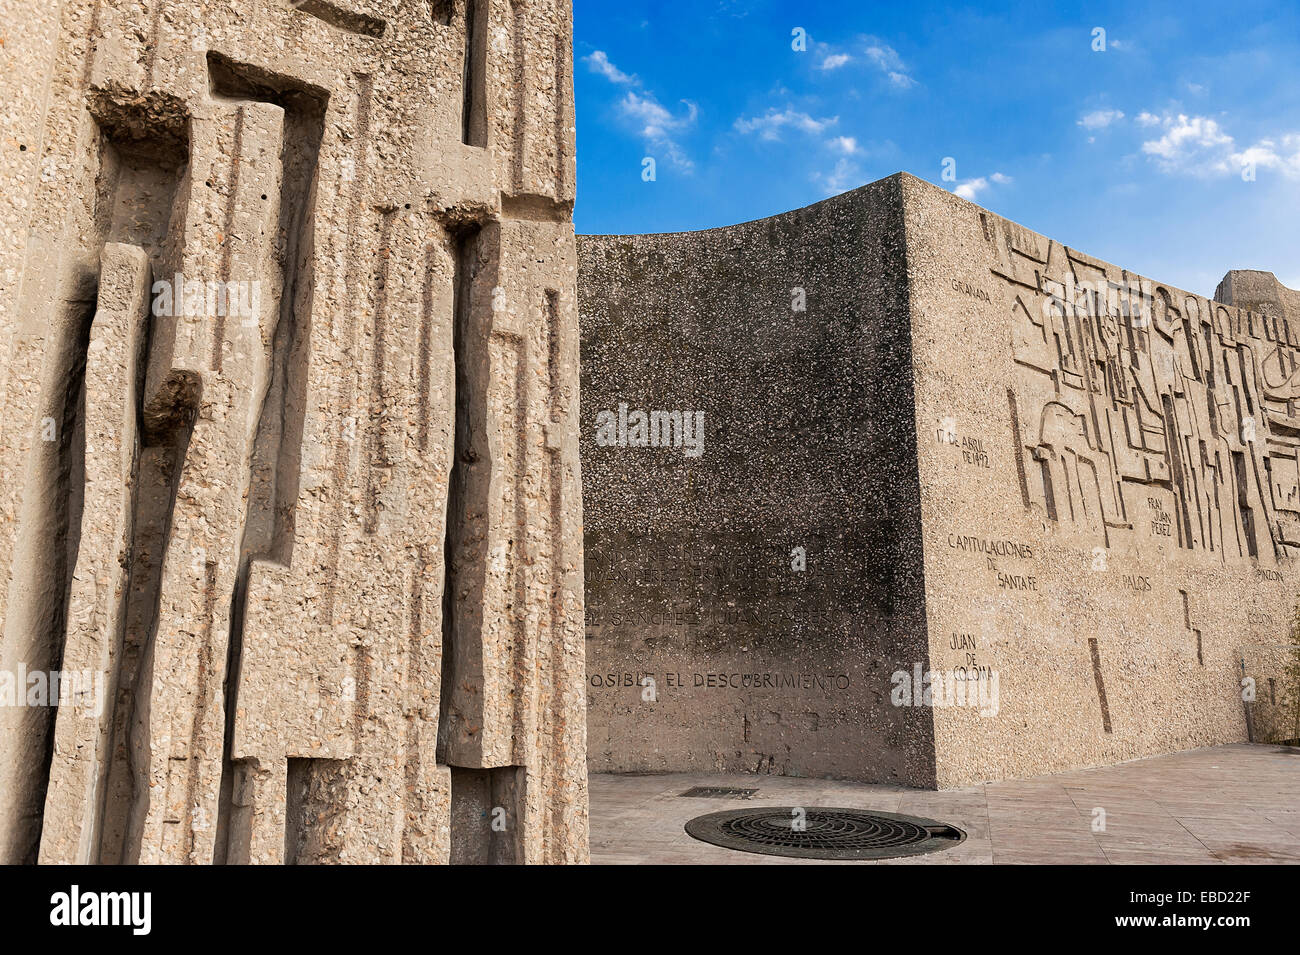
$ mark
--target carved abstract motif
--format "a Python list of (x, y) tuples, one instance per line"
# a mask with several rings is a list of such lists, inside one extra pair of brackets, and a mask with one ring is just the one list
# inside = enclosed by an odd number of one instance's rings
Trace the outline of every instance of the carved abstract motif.
[(1262, 315), (1157, 285), (1001, 220), (994, 224), (985, 217), (985, 235), (998, 263), (991, 268), (1012, 290), (1012, 349), (1017, 374), (1011, 399), (1027, 502), (1052, 521), (1068, 523), (1103, 547), (1147, 539), (1216, 554), (1223, 561), (1267, 555), (1269, 561), (1287, 558), (1300, 544), (1300, 418), (1297, 414), (1299, 348), (1287, 317)]
[(103, 676), (103, 705), (0, 711), (0, 862), (568, 862), (586, 860), (580, 517), (576, 432), (577, 332), (574, 287), (571, 13), (568, 2), (329, 0), (259, 4), (255, 17), (233, 17), (222, 3), (68, 1), (51, 20), (42, 83), (57, 91), (28, 141), (47, 143), (52, 174), (23, 181), (24, 201), (0, 211), (5, 234), (29, 234), (16, 298), (0, 288), (0, 397), (6, 401), (0, 482), (0, 672), (81, 670)]

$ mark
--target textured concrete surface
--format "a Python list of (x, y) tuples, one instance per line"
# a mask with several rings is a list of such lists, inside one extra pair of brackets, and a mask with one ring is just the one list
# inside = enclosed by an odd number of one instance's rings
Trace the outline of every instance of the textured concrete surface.
[[(1297, 585), (1295, 559), (1300, 543), (1300, 390), (1300, 316), (1294, 295), (1267, 276), (1270, 308), (1260, 308), (1262, 293), (1237, 305), (1206, 299), (1116, 267), (1017, 225), (912, 177), (903, 177), (911, 301), (927, 620), (932, 668), (944, 672), (968, 667), (999, 674), (1001, 708), (992, 719), (962, 707), (935, 707), (936, 773), (940, 787), (1100, 764), (1231, 741), (1294, 738), (1282, 725), (1300, 689), (1284, 671)], [(1231, 272), (1218, 298), (1238, 301)], [(1255, 700), (1243, 706), (1243, 677)]]
[[(1295, 738), (1296, 676), (1286, 674), (1300, 529), (1300, 297), (1266, 272), (1229, 272), (1214, 301), (1133, 274), (1033, 232), (903, 173), (799, 211), (703, 233), (580, 238), (590, 762), (593, 771), (780, 772), (947, 788), (1229, 742)], [(652, 415), (676, 408), (700, 414), (702, 453), (664, 443)], [(652, 417), (647, 441), (635, 413)]]
[[(926, 658), (916, 473), (896, 464), (916, 460), (906, 315), (900, 183), (889, 179), (829, 202), (756, 223), (692, 234), (579, 238), (583, 348), (582, 442), (584, 474), (590, 767), (595, 771), (771, 771), (933, 785), (933, 747), (928, 713), (889, 705), (889, 674)], [(638, 446), (635, 440), (601, 443), (599, 417), (613, 412), (621, 431), (635, 413), (698, 415), (704, 444), (693, 457), (686, 445)]]
[[(1100, 768), (936, 792), (891, 786), (773, 776), (681, 774), (665, 775), (591, 775), (592, 864), (757, 864), (936, 865), (1023, 864), (1300, 864), (1300, 748), (1240, 744), (1206, 748)], [(711, 812), (765, 805), (858, 808), (923, 816), (964, 829), (968, 839), (953, 848), (917, 857), (871, 862), (821, 863), (728, 850), (694, 840), (682, 828), (689, 819)], [(694, 786), (727, 786), (759, 789), (751, 800), (683, 798), (679, 794)], [(1100, 819), (1105, 831), (1094, 829)]]
[(0, 574), (0, 674), (95, 673), (102, 689), (50, 705), (0, 706), (0, 862), (578, 862), (586, 860), (580, 502), (570, 5), (564, 0), (206, 0), (0, 0), (0, 151)]

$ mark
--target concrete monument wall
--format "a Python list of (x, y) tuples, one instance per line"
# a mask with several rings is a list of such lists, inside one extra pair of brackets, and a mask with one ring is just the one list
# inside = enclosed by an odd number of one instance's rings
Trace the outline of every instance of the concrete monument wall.
[(1295, 548), (1300, 547), (1299, 392), (1300, 316), (1295, 297), (1269, 274), (1230, 272), (1212, 301), (1095, 259), (909, 177), (904, 186), (911, 298), (931, 665), (941, 671), (972, 664), (1000, 674), (1000, 713), (990, 720), (960, 707), (934, 709), (937, 773), (941, 786), (1099, 764), (1248, 738), (1242, 677), (1262, 685), (1281, 672), (1242, 673), (1248, 644), (1287, 642), (1296, 599)]
[(581, 430), (584, 466), (590, 767), (595, 771), (747, 771), (836, 776), (933, 785), (933, 747), (929, 715), (889, 704), (889, 674), (927, 656), (922, 588), (917, 474), (897, 464), (915, 460), (900, 183), (885, 180), (845, 198), (755, 223), (694, 234), (580, 238), (579, 245), (584, 387)]
[[(1295, 596), (1293, 554), (1300, 543), (1299, 301), (1268, 273), (1230, 272), (1214, 301), (1148, 280), (1068, 248), (903, 173), (795, 213), (697, 234), (579, 239), (584, 391), (582, 426), (586, 512), (590, 766), (615, 771), (734, 769), (956, 786), (1248, 739), (1253, 708), (1276, 706)], [(703, 411), (702, 455), (640, 444), (631, 409)], [(597, 415), (616, 411), (614, 441)]]
[(577, 401), (571, 11), (565, 0), (145, 0), (0, 0), (0, 121), (0, 404), (0, 695), (0, 858), (2, 862), (573, 862), (587, 859)]

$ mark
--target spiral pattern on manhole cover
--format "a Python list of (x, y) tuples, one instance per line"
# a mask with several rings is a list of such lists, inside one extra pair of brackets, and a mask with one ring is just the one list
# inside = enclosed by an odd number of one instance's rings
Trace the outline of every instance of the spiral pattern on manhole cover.
[(772, 807), (719, 812), (697, 817), (686, 824), (686, 832), (695, 839), (726, 848), (771, 855), (828, 860), (870, 860), (915, 855), (948, 848), (964, 840), (966, 834), (962, 830), (928, 819), (883, 812), (836, 808)]

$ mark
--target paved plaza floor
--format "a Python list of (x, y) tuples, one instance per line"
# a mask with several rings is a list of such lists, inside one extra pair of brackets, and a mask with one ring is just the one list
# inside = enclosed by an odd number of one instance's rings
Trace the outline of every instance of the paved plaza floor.
[[(1110, 766), (938, 792), (892, 786), (774, 776), (685, 774), (661, 775), (594, 775), (590, 777), (592, 862), (596, 864), (814, 864), (811, 860), (782, 858), (720, 848), (691, 838), (682, 827), (694, 817), (727, 809), (769, 806), (834, 807), (878, 810), (930, 818), (965, 830), (968, 838), (950, 849), (911, 858), (834, 864), (1291, 864), (1300, 863), (1300, 748), (1241, 744), (1199, 749)], [(758, 789), (750, 800), (683, 797), (679, 794), (698, 786)], [(1104, 811), (1104, 830), (1093, 831), (1098, 808)]]

